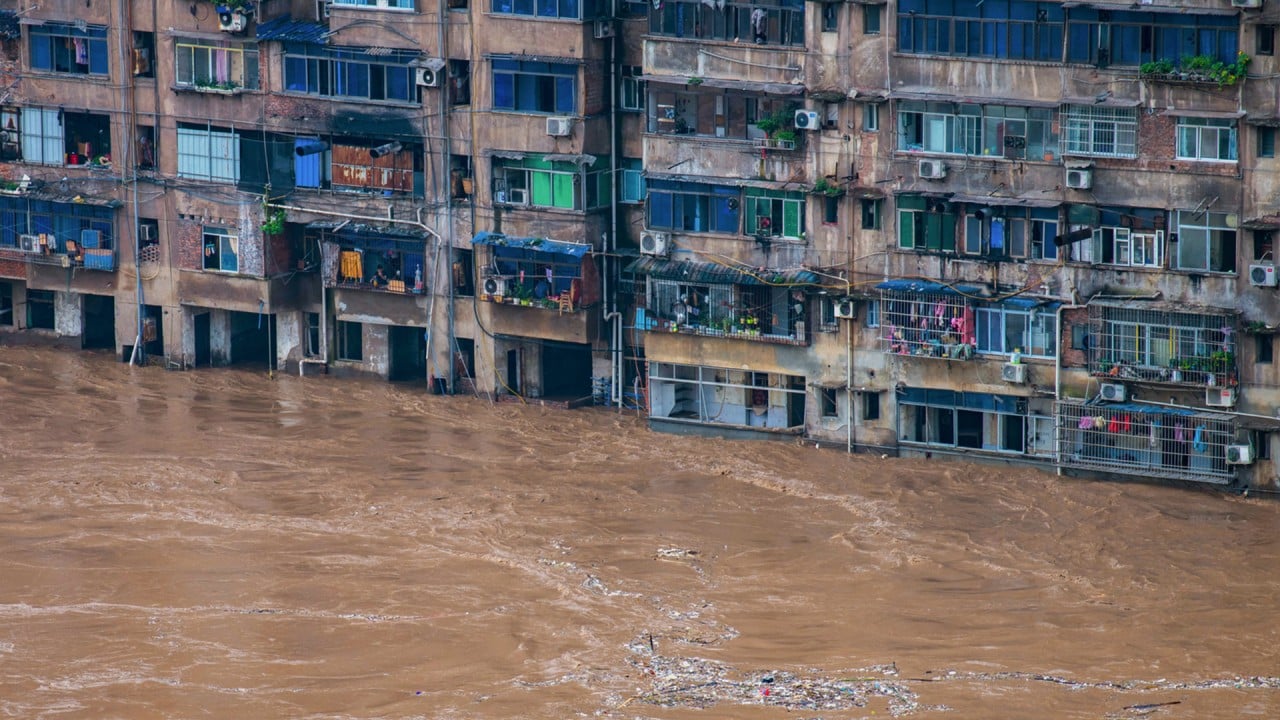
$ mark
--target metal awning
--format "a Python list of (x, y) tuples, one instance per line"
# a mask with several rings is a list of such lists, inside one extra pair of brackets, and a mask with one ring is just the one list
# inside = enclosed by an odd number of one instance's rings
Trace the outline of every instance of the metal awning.
[(566, 162), (581, 166), (589, 166), (594, 165), (597, 160), (596, 156), (588, 154), (548, 154), (542, 157), (545, 162)]
[(1219, 308), (1165, 300), (1162, 296), (1149, 297), (1116, 295), (1096, 295), (1088, 298), (1085, 305), (1119, 309), (1148, 310), (1195, 315), (1230, 317), (1239, 315), (1240, 311), (1233, 308)]
[(1175, 14), (1218, 15), (1236, 15), (1239, 11), (1235, 8), (1207, 7), (1193, 7), (1181, 5), (1136, 4), (1129, 2), (1098, 2), (1094, 0), (1068, 0), (1061, 3), (1061, 7), (1070, 9), (1078, 7), (1111, 11)]
[(776, 190), (793, 190), (801, 193), (805, 188), (792, 181), (779, 180), (775, 181), (744, 178), (732, 178), (704, 175), (691, 175), (664, 173), (655, 173), (646, 171), (641, 174), (647, 180), (689, 183), (729, 187), (752, 187)]
[(1003, 97), (992, 95), (960, 95), (940, 93), (934, 88), (920, 88), (905, 87), (898, 89), (894, 89), (890, 94), (890, 98), (894, 100), (911, 100), (931, 102), (945, 102), (965, 104), (978, 104), (985, 105), (992, 104), (1023, 107), (1040, 108), (1054, 108), (1060, 105), (1059, 100), (1035, 100), (1023, 98)]
[(17, 197), (25, 199), (71, 205), (83, 205), (113, 209), (122, 207), (124, 203), (119, 200), (108, 198), (99, 198), (78, 194), (70, 194), (59, 192), (53, 192), (46, 189), (40, 190), (31, 190)]
[(1068, 96), (1061, 98), (1058, 104), (1065, 105), (1071, 105), (1128, 108), (1136, 107), (1140, 105), (1141, 101), (1137, 99), (1130, 99), (1118, 98), (1109, 95), (1100, 100), (1098, 96)]
[(1273, 215), (1261, 216), (1247, 219), (1240, 223), (1240, 228), (1247, 230), (1267, 230), (1280, 229), (1280, 214), (1271, 214)]
[(486, 152), (490, 157), (495, 158), (511, 160), (522, 160), (526, 157), (525, 153), (517, 151), (508, 151), (491, 149)]
[(1280, 127), (1280, 117), (1273, 113), (1269, 115), (1255, 114), (1250, 114), (1246, 116), (1245, 121), (1250, 124), (1268, 127)]
[(266, 22), (259, 23), (256, 32), (256, 39), (263, 40), (293, 41), (316, 44), (325, 44), (330, 33), (329, 28), (326, 24), (309, 21), (296, 21), (289, 15), (285, 15)]
[[(728, 79), (711, 78), (699, 78), (698, 85), (713, 88), (746, 91), (777, 95), (802, 95), (805, 90), (804, 84), (778, 83), (773, 83)], [(686, 85), (690, 84), (691, 77), (658, 75), (642, 75), (641, 80), (655, 83), (677, 85)]]
[(495, 248), (495, 252), (501, 248), (507, 248), (569, 256), (580, 259), (593, 250), (592, 246), (588, 244), (554, 240), (545, 238), (525, 237), (513, 237), (498, 233), (485, 231), (476, 234), (472, 240), (472, 245), (487, 245)]
[(875, 285), (875, 289), (884, 291), (905, 292), (923, 294), (941, 294), (964, 295), (987, 299), (989, 295), (988, 290), (983, 286), (956, 283), (952, 284), (946, 284), (930, 281), (907, 279), (896, 279), (882, 282)]
[(955, 194), (950, 197), (951, 202), (1007, 207), (1053, 208), (1062, 204), (1062, 200), (1050, 198), (1009, 197), (978, 195)]
[(820, 285), (819, 276), (808, 269), (762, 269), (750, 267), (736, 267), (706, 262), (674, 260), (652, 257), (643, 257), (629, 264), (623, 271), (665, 279), (673, 279), (690, 282), (714, 284), (733, 284), (771, 286), (787, 286)]

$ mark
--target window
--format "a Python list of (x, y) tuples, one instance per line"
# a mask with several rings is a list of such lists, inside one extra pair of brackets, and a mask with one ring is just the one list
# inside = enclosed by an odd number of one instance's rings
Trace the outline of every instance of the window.
[(744, 234), (773, 237), (803, 238), (806, 228), (805, 218), (806, 200), (804, 193), (772, 191), (752, 188), (747, 188), (746, 193), (746, 226)]
[(953, 103), (931, 103), (905, 101), (898, 104), (898, 150), (959, 154), (978, 154), (980, 145), (981, 121), (981, 107), (976, 105), (957, 105)]
[(158, 229), (159, 225), (158, 220), (150, 219), (139, 220), (137, 231), (137, 249), (139, 262), (158, 262), (160, 258), (159, 254), (160, 246)]
[(1272, 364), (1274, 361), (1274, 336), (1270, 334), (1260, 334), (1255, 336), (1255, 361), (1260, 364)]
[(822, 195), (823, 207), (823, 222), (826, 224), (837, 224), (839, 220), (839, 209), (840, 199), (838, 196)]
[(154, 126), (146, 125), (138, 125), (136, 129), (136, 148), (135, 157), (138, 169), (145, 170), (154, 170), (156, 166), (156, 155), (155, 132)]
[(971, 205), (965, 220), (964, 251), (969, 254), (997, 257), (1043, 259), (1056, 259), (1056, 247), (1053, 242), (1057, 226), (1057, 210), (1052, 208), (978, 207)]
[(864, 392), (860, 393), (862, 409), (861, 415), (861, 419), (865, 421), (870, 421), (879, 420), (881, 416), (881, 393), (877, 392)]
[(877, 35), (881, 33), (882, 7), (881, 5), (868, 4), (863, 6), (863, 33), (866, 35)]
[(901, 355), (962, 360), (971, 358), (974, 344), (974, 332), (973, 311), (967, 298), (959, 294), (941, 291), (941, 286), (932, 289), (912, 290), (882, 290), (880, 301), (880, 329), (878, 333), (880, 347), (883, 351)]
[(286, 43), (284, 47), (284, 84), (287, 91), (328, 97), (349, 98), (361, 100), (415, 103), (419, 98), (414, 69), (409, 63), (419, 56), (416, 52), (397, 50), (380, 50), (374, 55), (373, 49), (333, 47), (299, 43)]
[(654, 229), (695, 232), (739, 233), (741, 228), (740, 215), (740, 191), (738, 187), (652, 180), (647, 183), (647, 227)]
[(329, 0), (336, 5), (352, 7), (373, 8), (390, 8), (408, 10), (416, 9), (414, 0)]
[(81, 29), (70, 23), (45, 22), (41, 25), (29, 25), (30, 69), (61, 73), (105, 76), (109, 74), (107, 27), (91, 25)]
[(51, 330), (55, 328), (55, 295), (53, 290), (40, 290), (28, 289), (26, 294), (27, 316), (27, 327), (37, 329), (47, 329)]
[(757, 0), (728, 0), (723, 3), (700, 0), (667, 0), (654, 4), (649, 12), (649, 34), (716, 41), (748, 42), (771, 45), (803, 45), (805, 38), (805, 3), (798, 0), (777, 0), (767, 3)]
[(21, 137), (22, 157), (27, 163), (47, 165), (64, 165), (65, 159), (62, 126), (63, 113), (55, 109), (23, 107), (21, 119)]
[(362, 356), (363, 324), (357, 322), (337, 321), (337, 359), (345, 361), (362, 361)]
[(643, 112), (645, 108), (645, 93), (644, 84), (641, 78), (643, 69), (639, 66), (623, 66), (622, 71), (620, 101), (620, 109), (626, 111), (638, 111)]
[(239, 137), (236, 132), (213, 128), (181, 126), (177, 127), (178, 153), (178, 177), (225, 182), (235, 182), (239, 180), (240, 171), (239, 152)]
[(1136, 157), (1137, 123), (1136, 108), (1115, 108), (1091, 106), (1067, 106), (1063, 113), (1063, 149), (1065, 153), (1081, 155), (1108, 157)]
[(880, 125), (880, 112), (881, 106), (877, 103), (868, 103), (863, 106), (863, 130), (869, 132), (878, 132)]
[(578, 68), (575, 64), (538, 61), (525, 61), (508, 58), (494, 57), (492, 61), (493, 83), (493, 109), (541, 113), (575, 113), (577, 105), (577, 84)]
[(627, 203), (643, 203), (645, 198), (645, 181), (643, 173), (643, 160), (636, 158), (623, 158), (620, 169), (621, 175), (621, 188), (622, 192), (620, 202)]
[(1176, 261), (1178, 269), (1215, 272), (1236, 272), (1236, 229), (1226, 213), (1178, 211), (1177, 215), (1178, 233)]
[[(540, 159), (526, 158), (522, 160), (494, 160), (494, 203), (577, 210), (583, 209), (584, 200), (580, 191), (580, 169), (576, 164), (568, 162), (550, 162)], [(608, 202), (608, 192), (601, 199), (596, 192), (592, 192), (595, 203)], [(590, 174), (591, 183), (599, 183), (597, 174)], [(607, 173), (600, 173), (603, 178), (607, 181)]]
[(21, 138), (20, 126), (21, 110), (15, 107), (2, 107), (0, 111), (0, 161), (16, 161), (22, 159)]
[(258, 89), (258, 53), (256, 46), (183, 39), (179, 39), (175, 41), (176, 57), (175, 81), (179, 86), (199, 88), (234, 89)]
[(1275, 38), (1277, 26), (1273, 25), (1256, 25), (1255, 36), (1256, 41), (1255, 50), (1255, 54), (1261, 56), (1271, 56), (1275, 54)]
[(596, 13), (595, 3), (590, 0), (491, 0), (491, 11), (496, 14), (508, 14), (541, 18), (578, 19), (594, 17)]
[(154, 64), (152, 60), (155, 56), (155, 32), (135, 31), (132, 33), (133, 39), (132, 60), (133, 64), (132, 71), (133, 75), (137, 77), (154, 78)]
[(67, 241), (82, 243), (84, 230), (95, 231), (90, 237), (97, 241), (97, 249), (114, 249), (113, 208), (86, 203), (68, 202), (55, 202), (25, 197), (0, 197), (0, 247), (18, 247), (21, 234), (44, 234), (48, 240), (51, 252), (59, 253), (67, 251)]
[(905, 249), (929, 250), (948, 252), (956, 252), (956, 235), (957, 215), (951, 204), (935, 199), (914, 195), (904, 195), (898, 197), (898, 227), (899, 247)]
[(958, 447), (1003, 452), (1024, 453), (1027, 449), (1027, 398), (972, 392), (906, 387), (898, 391), (898, 424), (903, 442), (948, 447)]
[(880, 327), (880, 310), (881, 306), (879, 300), (869, 300), (865, 302), (866, 314), (866, 327), (871, 328), (876, 328)]
[(1274, 239), (1274, 232), (1270, 230), (1255, 230), (1253, 233), (1253, 260), (1267, 260), (1273, 257), (1275, 248)]
[(838, 417), (838, 388), (819, 388), (820, 396), (820, 404), (821, 416), (824, 418), (834, 418)]
[(227, 228), (205, 227), (203, 231), (203, 269), (208, 270), (234, 273), (239, 271), (238, 250), (238, 238), (234, 231)]
[(306, 339), (305, 354), (309, 357), (315, 357), (320, 355), (320, 332), (321, 326), (319, 313), (305, 312), (306, 328)]
[(1160, 268), (1163, 264), (1164, 231), (1159, 230), (1141, 232), (1122, 227), (1103, 227), (1093, 230), (1092, 261), (1111, 265)]
[(1025, 356), (1051, 358), (1057, 356), (1057, 325), (1054, 310), (1046, 308), (1024, 308), (1007, 305), (996, 305), (988, 307), (979, 307), (976, 311), (977, 351), (984, 353), (1009, 355), (1018, 350)]
[(1257, 141), (1257, 150), (1256, 155), (1260, 158), (1274, 158), (1276, 155), (1276, 127), (1258, 126), (1255, 129)]
[(1177, 125), (1177, 158), (1182, 159), (1233, 162), (1237, 160), (1237, 129), (1235, 120), (1210, 118), (1179, 117)]
[(903, 52), (1046, 61), (1062, 61), (1065, 11), (1060, 4), (1014, 0), (986, 6), (958, 2), (929, 0), (902, 0), (897, 7), (898, 49)]
[(1090, 345), (1089, 370), (1095, 375), (1117, 375), (1123, 378), (1152, 379), (1199, 384), (1210, 383), (1209, 374), (1228, 374), (1236, 371), (1234, 334), (1230, 316), (1200, 314), (1090, 305), (1090, 322), (1094, 330)]
[(862, 229), (873, 230), (881, 229), (882, 199), (867, 199), (865, 198), (860, 200), (860, 217), (861, 221), (860, 225)]
[(835, 315), (835, 298), (828, 295), (820, 295), (818, 299), (818, 325), (816, 329), (820, 332), (834, 332), (838, 331), (838, 320)]
[(1058, 151), (1059, 137), (1056, 128), (1055, 113), (1052, 109), (1011, 106), (983, 105), (982, 152), (984, 156), (1002, 157), (1009, 159), (1027, 159), (1038, 160), (1044, 158), (1046, 153)]

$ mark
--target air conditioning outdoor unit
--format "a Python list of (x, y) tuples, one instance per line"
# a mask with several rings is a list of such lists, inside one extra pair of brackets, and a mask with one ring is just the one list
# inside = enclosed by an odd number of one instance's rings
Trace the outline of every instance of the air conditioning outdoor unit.
[(482, 293), (492, 297), (503, 297), (506, 293), (506, 289), (507, 277), (492, 275), (484, 278), (482, 285)]
[(811, 130), (818, 130), (821, 126), (818, 112), (811, 110), (802, 110), (795, 110), (794, 119), (794, 125), (796, 129)]
[(1099, 396), (1101, 400), (1112, 402), (1124, 402), (1127, 397), (1127, 389), (1125, 385), (1117, 383), (1101, 383)]
[(593, 36), (597, 39), (603, 39), (613, 37), (615, 33), (614, 29), (614, 25), (609, 19), (595, 19), (593, 27)]
[(38, 235), (32, 234), (23, 234), (19, 236), (19, 247), (23, 252), (34, 253), (40, 252), (40, 239)]
[(1207, 407), (1213, 407), (1228, 408), (1234, 406), (1236, 402), (1236, 389), (1233, 387), (1206, 387), (1205, 403)]
[(548, 117), (546, 120), (546, 135), (556, 137), (565, 137), (571, 134), (573, 126), (573, 118), (567, 117)]
[(217, 8), (219, 20), (219, 29), (223, 32), (239, 34), (244, 32), (247, 26), (248, 19), (245, 13), (239, 9), (231, 9), (229, 6), (221, 5)]
[(1265, 264), (1255, 264), (1250, 266), (1249, 271), (1249, 280), (1252, 285), (1260, 287), (1277, 287), (1277, 277), (1275, 265)]
[(641, 235), (641, 254), (658, 257), (666, 257), (669, 253), (669, 235), (661, 232), (645, 231)]
[(416, 69), (416, 84), (421, 87), (438, 87), (440, 84), (440, 75), (439, 71), (424, 67)]
[(1226, 463), (1229, 465), (1248, 465), (1253, 463), (1254, 459), (1254, 455), (1252, 446), (1245, 444), (1236, 444), (1226, 446)]
[(1065, 180), (1067, 188), (1082, 190), (1089, 190), (1092, 186), (1092, 171), (1089, 169), (1071, 168), (1066, 170), (1066, 176)]
[(1231, 5), (1237, 8), (1255, 9), (1262, 7), (1262, 0), (1232, 0)]
[(943, 179), (946, 175), (946, 166), (941, 160), (931, 159), (920, 159), (918, 166), (918, 173), (921, 178), (928, 179)]
[(1017, 384), (1025, 384), (1027, 377), (1027, 366), (1022, 364), (1005, 363), (1002, 368), (1002, 380), (1008, 383)]
[(856, 319), (856, 306), (855, 301), (851, 298), (840, 298), (835, 301), (834, 306), (834, 314), (837, 319)]

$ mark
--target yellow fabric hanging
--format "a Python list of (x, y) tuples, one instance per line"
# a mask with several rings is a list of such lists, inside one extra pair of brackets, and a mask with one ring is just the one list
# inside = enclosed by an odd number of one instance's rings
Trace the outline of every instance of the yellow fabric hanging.
[(362, 264), (362, 257), (360, 253), (355, 251), (342, 251), (340, 254), (340, 270), (341, 280), (345, 281), (360, 282), (363, 280)]

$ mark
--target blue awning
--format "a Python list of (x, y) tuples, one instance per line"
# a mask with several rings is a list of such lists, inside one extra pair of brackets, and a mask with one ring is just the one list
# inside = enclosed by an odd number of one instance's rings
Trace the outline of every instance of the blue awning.
[(580, 259), (594, 249), (589, 244), (560, 241), (543, 238), (523, 237), (513, 237), (502, 234), (485, 231), (476, 234), (472, 240), (472, 245), (488, 245), (496, 248), (508, 248), (562, 255)]
[(738, 267), (706, 262), (672, 260), (654, 257), (642, 257), (629, 264), (623, 272), (647, 275), (658, 278), (683, 280), (687, 282), (756, 285), (793, 286), (821, 285), (819, 277), (811, 271), (802, 269), (760, 269), (745, 267)]
[(956, 284), (948, 285), (936, 282), (910, 279), (897, 279), (883, 282), (876, 285), (876, 289), (883, 290), (918, 293), (949, 294), (985, 297), (986, 290), (980, 286)]
[(310, 21), (294, 21), (290, 15), (285, 15), (257, 25), (256, 36), (258, 40), (270, 40), (293, 41), (316, 44), (326, 44), (329, 31), (328, 25)]

